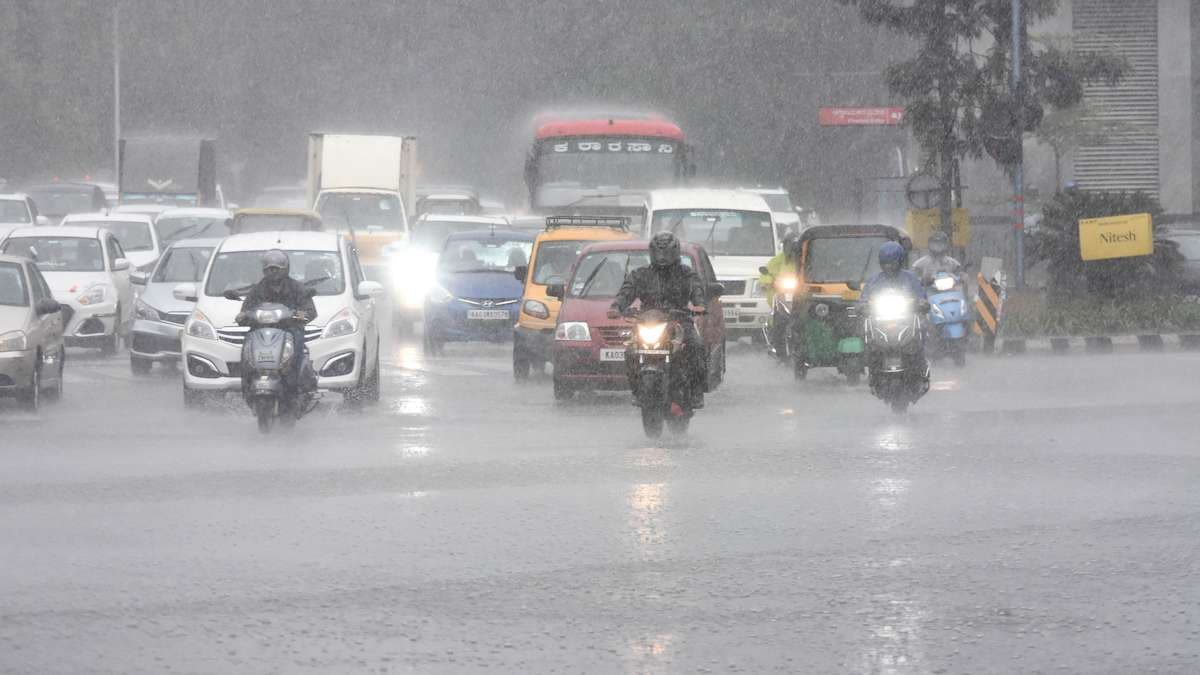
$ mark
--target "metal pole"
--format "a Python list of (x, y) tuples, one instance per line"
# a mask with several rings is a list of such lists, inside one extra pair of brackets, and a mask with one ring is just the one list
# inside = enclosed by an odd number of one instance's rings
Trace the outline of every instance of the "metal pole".
[(1024, 115), (1024, 102), (1021, 72), (1022, 32), (1021, 0), (1012, 0), (1012, 91), (1017, 109), (1017, 129), (1015, 130), (1017, 146), (1017, 160), (1013, 176), (1014, 199), (1015, 279), (1017, 289), (1023, 289), (1025, 281), (1024, 246), (1024, 219), (1025, 215), (1024, 194), (1023, 138), (1025, 122)]
[(118, 184), (118, 190), (120, 190), (120, 144), (121, 132), (120, 75), (120, 62), (119, 1), (114, 1), (112, 21), (113, 61), (113, 113), (114, 117), (113, 140), (114, 182)]

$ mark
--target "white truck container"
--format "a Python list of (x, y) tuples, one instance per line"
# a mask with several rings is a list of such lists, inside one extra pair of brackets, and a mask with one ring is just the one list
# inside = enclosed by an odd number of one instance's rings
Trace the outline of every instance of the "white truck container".
[(406, 213), (411, 213), (415, 207), (418, 166), (416, 137), (372, 135), (310, 133), (308, 144), (308, 204), (315, 206), (322, 192), (336, 189), (357, 188), (393, 191), (401, 196)]

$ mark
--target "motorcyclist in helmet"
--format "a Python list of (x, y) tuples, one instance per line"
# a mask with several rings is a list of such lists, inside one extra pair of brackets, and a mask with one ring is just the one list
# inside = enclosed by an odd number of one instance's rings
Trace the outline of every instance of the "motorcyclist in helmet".
[[(243, 326), (247, 321), (249, 314), (263, 304), (276, 303), (292, 308), (296, 320), (287, 324), (287, 330), (292, 334), (298, 353), (307, 354), (307, 350), (302, 348), (305, 343), (303, 326), (316, 318), (317, 312), (311, 293), (304, 285), (289, 276), (290, 261), (286, 253), (278, 249), (266, 251), (261, 258), (263, 278), (253, 286), (245, 298), (235, 322)], [(287, 379), (290, 386), (301, 385), (303, 392), (316, 389), (316, 379), (309, 365), (307, 374), (301, 370), (309, 363), (307, 358), (293, 358), (292, 366)]]
[[(681, 249), (679, 240), (671, 232), (661, 232), (653, 237), (649, 243), (650, 265), (632, 270), (626, 277), (608, 312), (609, 318), (616, 318), (627, 312), (635, 301), (640, 301), (642, 310), (690, 310), (699, 313), (707, 311), (706, 290), (695, 271), (681, 263)], [(706, 350), (693, 321), (690, 317), (680, 320), (684, 330), (684, 372), (688, 374), (687, 388), (693, 409), (702, 407), (707, 365)], [(631, 387), (636, 391), (636, 372), (631, 355), (627, 362)]]
[[(859, 302), (863, 316), (873, 296), (889, 291), (904, 293), (911, 296), (918, 305), (917, 311), (923, 314), (928, 311), (928, 303), (925, 288), (916, 274), (903, 268), (906, 256), (906, 250), (900, 243), (889, 241), (882, 244), (878, 252), (878, 259), (881, 271), (875, 275), (864, 285)], [(919, 349), (916, 354), (917, 362), (915, 366), (918, 372), (923, 372), (928, 380), (928, 364), (924, 355), (924, 349)], [(924, 342), (924, 333), (920, 337)]]
[[(782, 252), (771, 258), (765, 266), (766, 271), (759, 276), (759, 287), (763, 290), (768, 306), (774, 308), (774, 299), (776, 292), (775, 283), (780, 277), (796, 276), (800, 250), (800, 235), (790, 230), (783, 235)], [(781, 348), (786, 337), (787, 322), (785, 316), (780, 316), (781, 312), (773, 312), (769, 329), (770, 341), (769, 348), (779, 360), (786, 360), (786, 350)]]
[(950, 248), (950, 239), (945, 232), (937, 231), (930, 235), (928, 243), (928, 253), (913, 264), (913, 270), (925, 284), (931, 283), (935, 275), (940, 272), (945, 272), (953, 275), (957, 278), (961, 274), (962, 266), (956, 259), (948, 255)]

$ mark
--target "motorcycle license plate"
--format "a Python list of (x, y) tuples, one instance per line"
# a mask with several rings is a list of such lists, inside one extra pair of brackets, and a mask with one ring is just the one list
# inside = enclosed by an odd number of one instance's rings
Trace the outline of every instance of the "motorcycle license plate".
[(738, 307), (723, 307), (723, 315), (726, 320), (736, 320), (739, 318), (740, 312)]
[(903, 361), (901, 356), (887, 356), (884, 361), (884, 369), (890, 371), (897, 371), (903, 369)]
[(600, 350), (600, 360), (603, 362), (623, 362), (625, 359), (625, 349), (621, 348), (605, 348)]
[(782, 294), (782, 298), (784, 302), (789, 304), (793, 302), (793, 293), (789, 292)]
[(506, 310), (467, 310), (467, 318), (473, 320), (507, 320), (509, 317), (509, 312)]

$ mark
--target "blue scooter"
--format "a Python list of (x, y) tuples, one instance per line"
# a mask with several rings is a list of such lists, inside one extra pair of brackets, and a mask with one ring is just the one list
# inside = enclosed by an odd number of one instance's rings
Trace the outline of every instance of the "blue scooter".
[(928, 354), (931, 359), (947, 356), (951, 358), (955, 365), (960, 367), (965, 365), (970, 316), (965, 292), (961, 280), (955, 275), (945, 272), (937, 272), (927, 287), (927, 294), (930, 307), (929, 316), (930, 322), (929, 326), (930, 334), (927, 343)]

